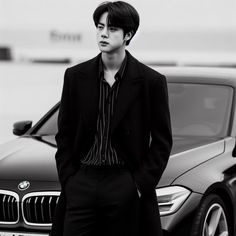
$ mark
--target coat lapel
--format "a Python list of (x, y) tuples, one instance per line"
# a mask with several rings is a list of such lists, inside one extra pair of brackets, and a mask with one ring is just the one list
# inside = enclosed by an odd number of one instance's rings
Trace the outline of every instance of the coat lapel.
[(132, 57), (130, 53), (127, 50), (127, 64), (125, 70), (120, 86), (118, 96), (116, 103), (112, 121), (111, 124), (111, 133), (112, 133), (124, 116), (132, 104), (139, 93), (144, 80), (142, 76), (142, 74), (139, 68), (139, 63), (136, 59)]
[[(127, 56), (127, 62), (124, 74), (120, 84), (119, 91), (111, 124), (111, 133), (113, 132), (128, 110), (132, 104), (139, 93), (144, 80), (141, 72), (139, 66), (139, 62), (126, 50)], [(82, 101), (81, 101), (85, 117), (84, 122), (89, 126), (94, 129), (96, 128), (96, 124), (98, 112), (99, 92), (99, 82), (98, 73), (100, 54), (98, 56), (86, 63), (86, 66), (79, 71), (81, 71), (80, 90)]]
[(79, 80), (78, 88), (79, 90), (78, 94), (80, 102), (79, 102), (83, 114), (83, 120), (85, 123), (85, 127), (90, 129), (90, 128), (94, 130), (95, 132), (96, 126), (98, 112), (99, 96), (99, 65), (100, 53), (98, 56), (92, 59), (88, 62), (80, 69)]

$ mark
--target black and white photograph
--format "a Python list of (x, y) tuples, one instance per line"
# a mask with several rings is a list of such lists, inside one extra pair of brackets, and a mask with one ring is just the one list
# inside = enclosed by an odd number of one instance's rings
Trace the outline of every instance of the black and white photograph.
[(236, 43), (236, 2), (232, 0), (145, 0), (110, 1), (96, 0), (51, 0), (47, 1), (31, 0), (0, 0), (0, 236), (217, 236), (236, 236)]

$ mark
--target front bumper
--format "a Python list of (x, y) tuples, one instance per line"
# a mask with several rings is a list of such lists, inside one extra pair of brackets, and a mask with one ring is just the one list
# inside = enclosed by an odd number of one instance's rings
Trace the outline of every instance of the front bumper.
[(0, 236), (49, 236), (49, 234), (41, 233), (32, 233), (21, 231), (17, 232), (7, 231), (1, 231), (0, 229)]

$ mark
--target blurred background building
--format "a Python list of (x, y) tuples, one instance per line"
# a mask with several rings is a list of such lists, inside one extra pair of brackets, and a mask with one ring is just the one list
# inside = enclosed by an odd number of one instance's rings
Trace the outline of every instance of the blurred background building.
[[(211, 60), (216, 60), (215, 55), (224, 56), (228, 62), (233, 57), (232, 63), (234, 63), (236, 48), (236, 4), (235, 0), (147, 0), (145, 1), (135, 0), (128, 1), (135, 6), (140, 14), (141, 18), (141, 23), (140, 28), (134, 41), (130, 46), (130, 50), (134, 51), (144, 60), (153, 62), (164, 61), (168, 59), (173, 62), (176, 58), (176, 63), (186, 59), (188, 63), (190, 59), (197, 61), (199, 54), (204, 54), (210, 57), (214, 54)], [(18, 61), (28, 61), (55, 60), (63, 62), (83, 60), (93, 56), (97, 51), (97, 47), (95, 41), (95, 31), (92, 19), (92, 14), (96, 6), (103, 1), (99, 0), (51, 0), (47, 1), (31, 0), (0, 0), (0, 37), (1, 57), (7, 60), (12, 59)], [(187, 57), (194, 52), (195, 56)], [(203, 57), (198, 61), (200, 62), (205, 59)]]
[[(95, 29), (92, 18), (92, 12), (102, 0), (50, 0), (46, 1), (32, 0), (0, 0), (0, 135), (0, 143), (11, 138), (12, 123), (17, 120), (28, 119), (35, 121), (50, 107), (60, 99), (64, 71), (66, 67), (85, 60), (94, 56), (98, 53), (95, 37)], [(127, 50), (144, 62), (149, 64), (178, 66), (183, 65), (202, 65), (236, 67), (236, 0), (128, 0), (140, 13), (141, 21), (140, 28)]]

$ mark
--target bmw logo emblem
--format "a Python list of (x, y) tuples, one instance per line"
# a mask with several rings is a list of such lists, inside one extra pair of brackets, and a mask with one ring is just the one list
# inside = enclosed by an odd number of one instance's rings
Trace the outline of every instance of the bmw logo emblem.
[(29, 188), (30, 184), (30, 182), (28, 181), (23, 181), (19, 183), (18, 188), (20, 190), (25, 190)]

